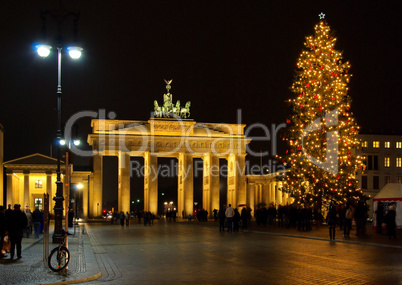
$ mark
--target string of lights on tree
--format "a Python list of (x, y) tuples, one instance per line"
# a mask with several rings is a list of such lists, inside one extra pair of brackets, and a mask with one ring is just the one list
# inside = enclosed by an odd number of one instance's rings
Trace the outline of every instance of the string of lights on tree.
[(306, 37), (305, 46), (298, 60), (296, 74), (291, 89), (296, 96), (288, 101), (293, 111), (291, 117), (287, 119), (287, 127), (282, 138), (288, 142), (289, 147), (284, 157), (278, 157), (284, 165), (289, 166), (289, 171), (282, 179), (284, 189), (288, 190), (295, 199), (295, 203), (314, 205), (328, 205), (331, 201), (344, 202), (360, 200), (363, 196), (362, 191), (357, 187), (356, 172), (363, 167), (361, 158), (354, 155), (353, 149), (357, 147), (359, 143), (357, 136), (359, 128), (350, 110), (351, 102), (347, 86), (352, 75), (349, 73), (350, 63), (342, 61), (342, 52), (334, 49), (336, 38), (321, 13), (319, 23), (315, 27), (315, 35)]

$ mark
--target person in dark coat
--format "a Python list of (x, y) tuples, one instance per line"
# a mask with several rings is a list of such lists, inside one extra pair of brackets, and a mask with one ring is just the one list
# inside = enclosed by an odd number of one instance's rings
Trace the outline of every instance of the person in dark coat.
[(40, 229), (41, 224), (42, 214), (39, 209), (40, 208), (36, 207), (34, 212), (32, 213), (32, 217), (34, 228), (34, 232), (35, 238), (39, 238), (40, 232), (41, 232)]
[(221, 206), (223, 207), (219, 210), (218, 214), (219, 222), (219, 230), (220, 232), (224, 232), (225, 224), (226, 215), (225, 214), (226, 207), (225, 206)]
[(1, 251), (3, 247), (3, 241), (5, 236), (6, 228), (5, 210), (3, 206), (0, 206), (0, 258), (3, 258), (4, 256), (4, 255)]
[(330, 240), (331, 239), (335, 239), (335, 230), (337, 223), (337, 212), (335, 206), (332, 204), (331, 203), (327, 216), (327, 222), (329, 229)]
[(396, 240), (396, 213), (395, 208), (392, 204), (390, 207), (389, 205), (388, 211), (386, 215), (385, 219), (387, 226), (387, 234), (390, 240), (391, 236), (393, 236)]
[(11, 213), (8, 222), (7, 220), (7, 225), (11, 243), (10, 255), (10, 259), (14, 259), (15, 247), (17, 248), (17, 256), (19, 260), (21, 258), (22, 246), (21, 244), (24, 230), (27, 226), (27, 220), (26, 216), (20, 209), (21, 205), (20, 204), (16, 204), (15, 203), (13, 212)]
[(235, 232), (239, 232), (239, 223), (241, 218), (237, 208), (235, 208), (234, 211), (235, 213), (233, 217), (233, 231)]
[(246, 208), (247, 207), (243, 207), (243, 209), (241, 211), (242, 228), (244, 230), (248, 229), (247, 228), (248, 214), (248, 212)]
[(383, 204), (382, 202), (378, 202), (377, 209), (375, 212), (376, 214), (376, 232), (378, 233), (382, 233), (382, 227), (384, 215), (384, 209)]
[(8, 208), (5, 212), (6, 221), (8, 220), (11, 215), (13, 211), (11, 207), (11, 204), (8, 204)]

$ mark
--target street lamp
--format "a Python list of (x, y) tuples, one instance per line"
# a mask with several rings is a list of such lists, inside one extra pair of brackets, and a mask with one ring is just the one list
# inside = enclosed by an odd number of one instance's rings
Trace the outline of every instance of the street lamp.
[[(54, 211), (55, 215), (55, 226), (53, 236), (53, 243), (59, 243), (63, 237), (62, 231), (63, 209), (63, 203), (64, 199), (63, 194), (63, 184), (61, 180), (61, 172), (60, 168), (61, 160), (61, 149), (60, 145), (61, 141), (61, 130), (62, 126), (61, 121), (61, 96), (62, 92), (61, 83), (61, 70), (62, 52), (63, 48), (61, 42), (61, 28), (62, 22), (70, 16), (74, 17), (74, 31), (76, 34), (76, 25), (79, 15), (71, 12), (63, 15), (56, 15), (52, 12), (47, 11), (41, 13), (41, 18), (43, 21), (45, 28), (45, 19), (48, 14), (52, 16), (57, 20), (58, 24), (57, 47), (57, 79), (58, 77), (57, 86), (57, 131), (56, 136), (59, 143), (57, 144), (57, 168), (56, 195), (53, 199), (55, 203)], [(36, 46), (37, 51), (39, 55), (44, 58), (49, 56), (52, 46), (45, 44), (41, 44)], [(71, 58), (78, 59), (81, 55), (83, 49), (79, 47), (74, 46), (72, 47), (67, 47)], [(66, 229), (67, 231), (67, 224)]]

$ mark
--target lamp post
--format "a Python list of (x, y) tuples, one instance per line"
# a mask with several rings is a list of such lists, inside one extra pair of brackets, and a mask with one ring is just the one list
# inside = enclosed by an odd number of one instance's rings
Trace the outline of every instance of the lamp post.
[[(60, 242), (63, 237), (62, 229), (63, 211), (63, 203), (64, 199), (63, 194), (63, 183), (61, 180), (61, 145), (60, 147), (62, 130), (61, 115), (61, 97), (62, 93), (61, 80), (61, 72), (62, 52), (63, 48), (61, 44), (61, 23), (69, 17), (67, 16), (73, 16), (75, 25), (78, 20), (78, 14), (72, 13), (71, 12), (63, 15), (56, 15), (51, 12), (47, 11), (41, 13), (42, 20), (45, 21), (45, 19), (48, 14), (53, 16), (57, 19), (58, 25), (57, 48), (57, 120), (57, 129), (56, 136), (58, 143), (57, 144), (57, 168), (56, 195), (53, 199), (55, 203), (54, 211), (55, 215), (55, 225), (52, 239), (54, 244)], [(39, 56), (46, 58), (48, 56), (52, 47), (49, 45), (41, 44), (36, 46)], [(67, 47), (70, 57), (74, 59), (78, 59), (81, 56), (82, 48), (75, 46)], [(76, 33), (76, 25), (74, 30)], [(67, 224), (66, 229), (67, 231)]]

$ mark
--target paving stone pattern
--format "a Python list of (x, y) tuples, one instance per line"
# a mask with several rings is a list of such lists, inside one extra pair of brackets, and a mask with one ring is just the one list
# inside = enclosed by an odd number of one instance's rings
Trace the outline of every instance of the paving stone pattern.
[[(23, 238), (22, 247), (22, 259), (18, 260), (9, 260), (8, 258), (0, 260), (0, 270), (1, 274), (0, 283), (1, 285), (22, 284), (41, 284), (65, 281), (77, 278), (84, 272), (86, 272), (85, 255), (83, 247), (83, 240), (85, 237), (82, 233), (83, 226), (76, 230), (76, 236), (69, 236), (68, 245), (71, 255), (71, 259), (68, 267), (68, 271), (57, 273), (50, 270), (47, 264), (43, 262), (43, 239), (41, 234), (40, 239), (36, 239), (32, 236), (29, 238)], [(57, 245), (51, 243), (49, 246), (49, 252)]]

